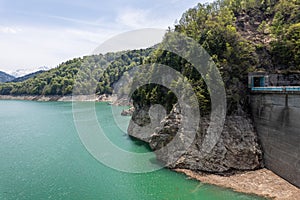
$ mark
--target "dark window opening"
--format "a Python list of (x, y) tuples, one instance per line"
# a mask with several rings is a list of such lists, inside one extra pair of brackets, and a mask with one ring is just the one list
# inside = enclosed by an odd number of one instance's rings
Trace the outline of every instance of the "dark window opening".
[(261, 87), (261, 77), (254, 77), (253, 79), (254, 83), (254, 87)]

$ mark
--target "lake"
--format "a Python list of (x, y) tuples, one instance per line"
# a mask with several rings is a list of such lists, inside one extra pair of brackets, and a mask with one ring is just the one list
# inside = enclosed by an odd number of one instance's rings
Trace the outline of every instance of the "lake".
[[(0, 101), (0, 199), (22, 199), (26, 200), (47, 199), (98, 200), (124, 200), (156, 199), (171, 200), (177, 199), (190, 200), (196, 199), (207, 200), (252, 200), (263, 198), (238, 193), (225, 189), (205, 184), (189, 179), (184, 175), (176, 173), (167, 169), (163, 169), (148, 173), (136, 174), (121, 172), (107, 167), (90, 155), (79, 139), (73, 120), (72, 103), (68, 102), (42, 102), (20, 101)], [(102, 120), (102, 128), (111, 134), (108, 136), (114, 143), (122, 148), (136, 152), (148, 152), (148, 148), (140, 142), (132, 141), (119, 127), (114, 124), (110, 106), (105, 103), (96, 103), (96, 109), (98, 120)], [(123, 117), (124, 128), (128, 124), (130, 117)], [(117, 108), (121, 113), (122, 107)], [(130, 166), (132, 161), (128, 160)]]

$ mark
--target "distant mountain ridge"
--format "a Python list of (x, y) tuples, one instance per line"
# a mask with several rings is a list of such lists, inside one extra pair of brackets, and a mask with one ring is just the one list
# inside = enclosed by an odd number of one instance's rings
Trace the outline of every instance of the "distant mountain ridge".
[(39, 74), (40, 74), (47, 71), (48, 70), (40, 70), (36, 71), (26, 74), (22, 76), (15, 76), (2, 71), (0, 71), (0, 83), (11, 82), (21, 82), (31, 78), (33, 78)]
[(36, 68), (24, 69), (18, 69), (14, 71), (10, 72), (11, 75), (17, 78), (21, 77), (34, 73), (38, 71), (46, 71), (50, 69), (51, 68), (45, 67), (47, 66), (44, 66)]
[(14, 78), (15, 80), (15, 77), (11, 75), (4, 72), (0, 71), (0, 82), (8, 82), (13, 80)]
[(21, 82), (31, 78), (33, 78), (38, 75), (46, 71), (44, 70), (41, 70), (34, 72), (17, 78), (15, 78), (12, 80), (7, 82)]

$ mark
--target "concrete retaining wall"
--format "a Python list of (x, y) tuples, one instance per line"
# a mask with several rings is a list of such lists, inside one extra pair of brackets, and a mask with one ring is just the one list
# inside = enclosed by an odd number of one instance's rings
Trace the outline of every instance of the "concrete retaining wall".
[(272, 171), (298, 187), (300, 187), (300, 94), (251, 94), (251, 103), (255, 124), (262, 147), (263, 146), (265, 166)]

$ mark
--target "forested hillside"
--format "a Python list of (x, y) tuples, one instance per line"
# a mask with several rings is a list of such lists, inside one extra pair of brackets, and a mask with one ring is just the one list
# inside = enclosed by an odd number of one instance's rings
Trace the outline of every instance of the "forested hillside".
[(82, 78), (87, 78), (87, 83), (78, 81), (77, 83), (84, 84), (76, 87), (82, 89), (81, 94), (84, 94), (90, 90), (90, 83), (94, 82), (97, 84), (96, 89), (96, 94), (110, 94), (112, 91), (112, 86), (122, 75), (126, 71), (135, 66), (142, 64), (147, 57), (152, 52), (151, 48), (143, 50), (136, 50), (113, 53), (102, 54), (98, 55), (86, 56), (82, 58), (75, 58), (72, 60), (67, 61), (61, 64), (57, 67), (46, 72), (39, 74), (34, 77), (22, 82), (14, 82), (2, 84), (0, 86), (0, 94), (5, 95), (68, 95), (72, 93), (75, 80), (77, 75)]
[[(227, 95), (227, 105), (229, 113), (234, 112), (239, 108), (244, 108), (246, 111), (248, 107), (247, 100), (247, 78), (248, 72), (261, 70), (269, 72), (278, 72), (287, 73), (300, 70), (300, 0), (219, 0), (209, 4), (200, 4), (184, 13), (179, 22), (171, 32), (176, 32), (181, 33), (192, 38), (202, 45), (215, 62), (221, 73), (224, 82)], [(165, 64), (172, 67), (180, 72), (187, 78), (194, 89), (199, 100), (200, 108), (203, 114), (208, 113), (210, 109), (210, 96), (203, 80), (197, 71), (186, 60), (166, 51), (158, 50), (154, 54), (152, 62)], [(156, 85), (149, 85), (136, 92), (133, 98), (135, 103), (143, 106), (162, 102), (168, 108), (172, 107), (176, 100), (170, 96), (174, 95), (164, 88)]]

